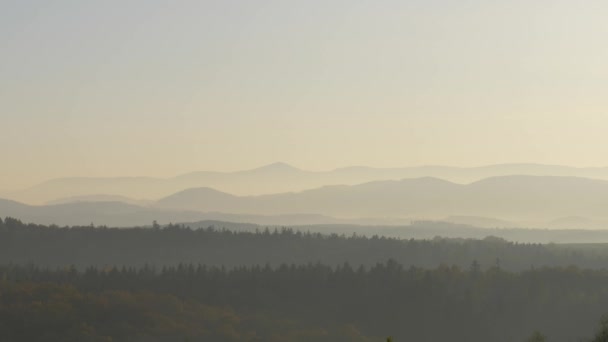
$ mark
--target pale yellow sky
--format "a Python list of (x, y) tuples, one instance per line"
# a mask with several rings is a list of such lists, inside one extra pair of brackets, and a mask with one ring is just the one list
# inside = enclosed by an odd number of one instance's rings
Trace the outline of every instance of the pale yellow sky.
[(588, 166), (608, 166), (605, 157), (608, 153), (608, 51), (608, 3), (604, 1), (435, 1), (176, 1), (136, 0), (132, 1), (4, 1), (0, 6), (0, 152), (2, 159), (0, 190), (24, 187), (51, 178), (65, 176), (169, 176), (195, 170), (239, 170), (282, 160), (305, 169), (320, 170), (350, 165), (401, 166), (432, 164), (467, 166), (514, 162), (528, 162)]

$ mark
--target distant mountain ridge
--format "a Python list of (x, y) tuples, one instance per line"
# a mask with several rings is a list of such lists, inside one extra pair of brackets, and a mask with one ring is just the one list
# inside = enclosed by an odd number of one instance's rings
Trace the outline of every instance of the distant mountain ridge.
[(409, 220), (378, 219), (370, 218), (343, 219), (314, 214), (259, 215), (213, 212), (206, 212), (182, 210), (172, 210), (135, 205), (121, 202), (79, 202), (37, 206), (28, 205), (10, 200), (0, 199), (0, 218), (7, 217), (17, 218), (26, 222), (49, 225), (54, 224), (61, 226), (86, 226), (90, 224), (117, 227), (150, 226), (154, 220), (162, 224), (197, 221), (215, 221), (232, 222), (242, 224), (252, 224), (278, 226), (297, 225), (332, 224), (369, 224), (373, 225), (382, 224), (388, 225), (403, 224), (408, 224)]
[(4, 197), (27, 203), (38, 204), (69, 198), (96, 195), (121, 196), (133, 199), (156, 200), (185, 189), (203, 187), (213, 188), (222, 192), (240, 195), (257, 195), (301, 191), (329, 185), (354, 185), (373, 181), (428, 177), (438, 178), (456, 183), (465, 184), (496, 176), (522, 175), (581, 177), (608, 180), (608, 168), (579, 168), (551, 165), (525, 164), (506, 164), (467, 168), (438, 166), (426, 166), (399, 168), (377, 168), (358, 166), (340, 168), (329, 171), (305, 171), (284, 163), (276, 163), (253, 169), (233, 172), (200, 171), (184, 174), (170, 178), (132, 177), (104, 178), (77, 177), (54, 179), (21, 191), (3, 194)]
[(130, 204), (114, 201), (102, 201), (98, 202), (82, 201), (42, 206), (31, 206), (8, 200), (0, 200), (0, 216), (13, 216), (34, 223), (69, 225), (97, 224), (121, 226), (149, 225), (154, 219), (162, 223), (213, 220), (274, 225), (343, 224), (401, 225), (415, 220), (434, 220), (485, 227), (527, 227), (597, 229), (608, 227), (608, 181), (571, 177), (521, 176), (503, 176), (489, 178), (468, 184), (458, 184), (431, 177), (408, 179), (397, 181), (377, 181), (354, 185), (341, 185), (327, 186), (303, 191), (254, 196), (237, 196), (206, 187), (183, 190), (146, 205)]
[(153, 201), (141, 200), (137, 200), (123, 196), (118, 195), (100, 194), (98, 195), (94, 195), (76, 196), (58, 199), (47, 202), (46, 205), (67, 204), (71, 203), (88, 202), (120, 202), (129, 204), (142, 205), (148, 205)]
[(608, 181), (571, 177), (511, 176), (490, 178), (464, 185), (429, 177), (396, 181), (377, 181), (351, 186), (329, 186), (300, 192), (255, 196), (236, 196), (206, 188), (189, 189), (161, 199), (155, 205), (160, 208), (171, 209), (213, 211), (251, 214), (274, 215), (290, 213), (313, 213), (336, 217), (346, 217), (439, 218), (464, 216), (498, 218), (509, 221), (554, 220), (561, 217), (576, 216), (591, 218), (608, 218)]

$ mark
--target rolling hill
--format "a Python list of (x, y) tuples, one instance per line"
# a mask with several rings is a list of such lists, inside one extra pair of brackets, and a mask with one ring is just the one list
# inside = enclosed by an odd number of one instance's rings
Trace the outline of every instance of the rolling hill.
[(65, 202), (65, 198), (77, 198), (95, 195), (120, 196), (136, 199), (155, 200), (175, 193), (184, 189), (206, 187), (233, 194), (244, 196), (300, 191), (330, 185), (352, 185), (381, 180), (397, 180), (407, 178), (434, 177), (457, 183), (465, 184), (496, 176), (521, 175), (583, 177), (608, 180), (608, 168), (577, 168), (561, 166), (528, 164), (509, 164), (467, 168), (436, 166), (428, 166), (401, 168), (348, 167), (327, 171), (317, 172), (302, 170), (283, 163), (277, 163), (254, 169), (234, 172), (216, 172), (208, 171), (194, 172), (170, 178), (131, 177), (111, 178), (90, 178), (82, 177), (54, 179), (20, 191), (3, 193), (3, 197), (31, 204), (41, 204), (58, 200)]
[(336, 217), (378, 217), (439, 219), (447, 217), (469, 216), (495, 218), (512, 221), (549, 220), (572, 216), (584, 217), (588, 219), (607, 218), (608, 213), (605, 209), (608, 204), (608, 181), (571, 177), (504, 176), (490, 178), (464, 185), (429, 177), (396, 181), (380, 181), (351, 186), (329, 186), (300, 192), (255, 196), (235, 196), (207, 188), (189, 189), (161, 199), (155, 205), (160, 208), (170, 209), (208, 211), (269, 215), (301, 213), (312, 213)]
[(378, 181), (354, 185), (342, 185), (328, 186), (303, 191), (254, 196), (237, 196), (206, 187), (183, 190), (148, 204), (137, 204), (114, 201), (81, 201), (41, 206), (33, 206), (7, 200), (0, 201), (0, 216), (13, 216), (29, 222), (64, 225), (86, 225), (90, 224), (122, 226), (149, 225), (154, 219), (162, 223), (207, 220), (216, 220), (274, 225), (343, 224), (403, 225), (413, 220), (438, 220), (487, 227), (517, 227), (572, 228), (598, 229), (606, 227), (608, 220), (608, 181), (571, 177), (519, 176), (503, 176), (490, 178), (468, 184), (458, 184), (430, 177), (389, 181)]

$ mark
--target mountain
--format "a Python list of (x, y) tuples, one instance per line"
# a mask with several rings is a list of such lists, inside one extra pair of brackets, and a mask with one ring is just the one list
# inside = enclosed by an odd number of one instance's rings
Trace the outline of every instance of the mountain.
[(396, 181), (380, 181), (351, 186), (328, 186), (300, 192), (255, 196), (235, 196), (206, 188), (189, 189), (159, 200), (155, 205), (160, 208), (188, 210), (229, 212), (242, 214), (275, 215), (302, 213), (311, 213), (344, 218), (370, 217), (411, 218), (437, 219), (463, 216), (497, 218), (510, 221), (551, 220), (567, 216), (579, 216), (591, 219), (608, 218), (608, 213), (605, 209), (608, 204), (608, 181), (571, 177), (519, 176), (503, 176), (490, 178), (464, 185), (429, 177)]
[(174, 210), (135, 205), (119, 202), (89, 202), (85, 201), (50, 205), (34, 206), (24, 204), (9, 200), (0, 199), (0, 218), (7, 217), (14, 217), (30, 223), (65, 226), (102, 225), (117, 227), (148, 226), (154, 221), (163, 224), (179, 222), (204, 221), (217, 221), (232, 222), (242, 224), (252, 224), (276, 226), (298, 225), (333, 224), (404, 224), (410, 222), (406, 220), (397, 220), (366, 218), (348, 219), (341, 219), (315, 214), (258, 215), (192, 211), (184, 210)]
[(608, 220), (593, 220), (588, 218), (577, 216), (569, 216), (560, 218), (547, 222), (547, 227), (554, 229), (568, 229), (573, 227), (577, 227), (579, 229), (586, 229), (590, 230), (597, 229), (604, 229), (608, 228)]
[(376, 181), (352, 186), (346, 185), (327, 186), (304, 191), (255, 196), (237, 196), (209, 188), (194, 188), (178, 192), (148, 205), (140, 205), (117, 202), (91, 202), (83, 201), (41, 206), (32, 206), (8, 200), (0, 200), (0, 216), (10, 216), (36, 223), (66, 225), (86, 225), (91, 224), (117, 226), (150, 225), (155, 219), (160, 223), (212, 220), (272, 225), (355, 224), (380, 225), (403, 225), (412, 221), (427, 220), (443, 221), (491, 228), (532, 227), (567, 229), (599, 229), (607, 227), (608, 213), (605, 209), (608, 204), (608, 181), (571, 177), (524, 176), (504, 176), (490, 178), (468, 184), (458, 184), (430, 177), (392, 181)]
[(578, 168), (550, 165), (524, 164), (508, 164), (466, 168), (439, 166), (428, 166), (401, 168), (375, 168), (360, 166), (341, 168), (329, 171), (317, 172), (302, 170), (284, 163), (275, 163), (258, 168), (234, 172), (224, 172), (202, 171), (185, 174), (170, 178), (130, 177), (110, 178), (89, 178), (83, 177), (54, 179), (21, 191), (6, 193), (2, 193), (4, 197), (31, 204), (39, 204), (74, 197), (89, 196), (99, 194), (151, 200), (159, 199), (184, 189), (206, 187), (229, 193), (246, 196), (299, 191), (330, 185), (352, 185), (381, 180), (397, 180), (407, 178), (431, 177), (443, 179), (456, 183), (465, 184), (491, 177), (513, 175), (559, 176), (592, 178), (608, 180), (608, 168)]
[[(331, 185), (303, 191), (251, 196), (238, 196), (207, 187), (200, 187), (183, 190), (149, 203), (126, 203), (108, 200), (124, 198), (104, 195), (77, 197), (53, 205), (41, 206), (26, 205), (12, 201), (1, 201), (0, 216), (14, 216), (32, 222), (78, 225), (91, 223), (122, 226), (150, 224), (153, 220), (168, 223), (210, 219), (265, 224), (350, 224), (354, 223), (377, 224), (401, 224), (420, 219), (443, 220), (486, 227), (511, 227), (516, 226), (562, 228), (604, 228), (608, 220), (608, 181), (575, 177), (537, 176), (502, 176), (488, 178), (467, 184), (459, 184), (431, 177), (369, 182), (356, 185)], [(294, 174), (290, 166), (278, 164), (264, 169), (249, 170), (249, 174)]]
[(451, 216), (445, 218), (440, 221), (442, 221), (454, 224), (468, 225), (476, 227), (487, 228), (505, 228), (522, 227), (521, 223), (512, 222), (489, 217), (467, 216)]
[(129, 204), (140, 205), (146, 205), (150, 203), (150, 201), (144, 200), (138, 200), (130, 198), (125, 196), (115, 195), (108, 195), (101, 194), (97, 195), (73, 196), (72, 197), (62, 198), (47, 202), (46, 205), (65, 204), (83, 202), (120, 202)]
[(190, 220), (194, 221), (206, 219), (205, 215), (199, 212), (173, 211), (145, 207), (118, 202), (81, 202), (53, 205), (35, 206), (27, 205), (7, 200), (0, 199), (0, 217), (10, 216), (28, 222), (40, 224), (55, 224), (61, 226), (79, 226), (92, 224), (120, 227), (149, 225), (155, 220), (165, 223)]

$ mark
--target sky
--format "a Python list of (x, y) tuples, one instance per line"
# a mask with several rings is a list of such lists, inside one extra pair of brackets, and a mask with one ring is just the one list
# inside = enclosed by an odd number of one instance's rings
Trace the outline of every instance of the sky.
[(353, 165), (396, 167), (423, 165), (475, 166), (499, 163), (524, 162), (587, 166), (608, 166), (608, 43), (608, 1), (537, 0), (533, 1), (443, 0), (312, 0), (300, 1), (232, 0), (204, 1), (117, 0), (66, 1), (0, 0), (0, 190), (29, 186), (51, 178), (69, 176), (170, 176), (197, 170), (240, 170), (280, 161), (313, 171)]

